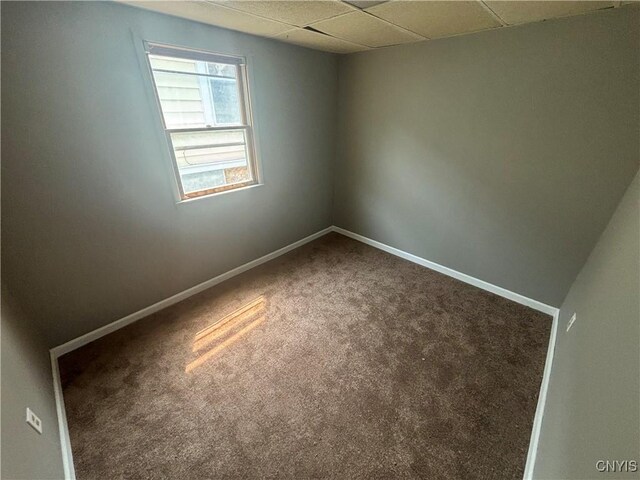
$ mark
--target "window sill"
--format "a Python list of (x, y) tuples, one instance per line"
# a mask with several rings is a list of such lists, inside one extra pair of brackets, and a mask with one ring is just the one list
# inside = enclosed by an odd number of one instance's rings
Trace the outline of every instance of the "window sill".
[(206, 195), (190, 198), (178, 200), (176, 203), (178, 205), (190, 203), (201, 200), (208, 199), (219, 196), (237, 192), (244, 191), (255, 188), (260, 187), (264, 185), (264, 183), (255, 183), (247, 186), (236, 188), (223, 191)]

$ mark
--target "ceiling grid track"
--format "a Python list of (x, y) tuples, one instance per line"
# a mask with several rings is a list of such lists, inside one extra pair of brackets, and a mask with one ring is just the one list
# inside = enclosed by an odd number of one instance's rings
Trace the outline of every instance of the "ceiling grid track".
[(484, 9), (489, 13), (499, 22), (500, 22), (502, 26), (508, 26), (508, 24), (497, 14), (488, 6), (484, 0), (479, 0), (479, 2)]

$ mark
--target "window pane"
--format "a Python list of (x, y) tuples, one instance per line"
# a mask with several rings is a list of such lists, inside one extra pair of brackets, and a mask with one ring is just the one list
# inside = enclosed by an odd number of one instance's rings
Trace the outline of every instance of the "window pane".
[(248, 161), (245, 130), (227, 130), (225, 131), (207, 132), (171, 133), (171, 138), (184, 193), (188, 194), (197, 191), (250, 181), (252, 176)]
[(241, 124), (241, 118), (239, 108), (238, 88), (235, 80), (216, 78), (210, 78), (210, 86), (215, 107), (215, 115), (216, 123), (228, 125), (233, 124)]
[(167, 128), (195, 128), (232, 125), (241, 125), (242, 121), (237, 76), (237, 70), (235, 65), (150, 55), (150, 60), (163, 114)]

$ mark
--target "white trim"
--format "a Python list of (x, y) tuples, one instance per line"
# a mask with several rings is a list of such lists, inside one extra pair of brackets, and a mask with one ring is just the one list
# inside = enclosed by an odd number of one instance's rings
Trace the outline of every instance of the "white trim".
[(559, 316), (560, 311), (557, 308), (554, 314), (543, 375), (538, 400), (536, 411), (534, 418), (527, 458), (523, 478), (525, 480), (533, 480), (533, 475), (536, 459), (547, 396), (556, 344)]
[(552, 325), (543, 375), (532, 430), (524, 475), (524, 480), (532, 480), (546, 400), (556, 342), (559, 312), (558, 308), (545, 304), (457, 271), (371, 239), (333, 225), (333, 231), (420, 265), (426, 267), (503, 297), (549, 315), (553, 316)]
[(409, 253), (336, 226), (333, 226), (331, 230), (399, 257), (457, 279), (466, 283), (477, 287), (549, 315), (554, 315), (557, 310), (557, 308), (529, 298), (479, 279)]
[(52, 354), (59, 357), (80, 347), (128, 325), (140, 319), (170, 306), (216, 285), (224, 281), (271, 260), (320, 237), (332, 231), (332, 226), (324, 229), (257, 259), (251, 261), (215, 277), (165, 299), (79, 337), (51, 349)]
[(58, 358), (51, 349), (50, 354), (52, 369), (54, 392), (59, 431), (63, 465), (64, 476), (65, 480), (76, 480), (71, 447), (66, 414), (63, 397), (61, 381), (59, 371)]

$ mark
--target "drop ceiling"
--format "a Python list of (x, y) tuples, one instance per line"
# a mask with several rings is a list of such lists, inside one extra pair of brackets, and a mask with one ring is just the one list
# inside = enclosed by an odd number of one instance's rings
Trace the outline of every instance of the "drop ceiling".
[(383, 1), (363, 0), (256, 0), (146, 1), (120, 0), (130, 5), (196, 21), (329, 52), (344, 54), (401, 44), (410, 43), (580, 14), (602, 9), (617, 7), (635, 2), (607, 1), (496, 1), (490, 0), (454, 1), (398, 0)]

